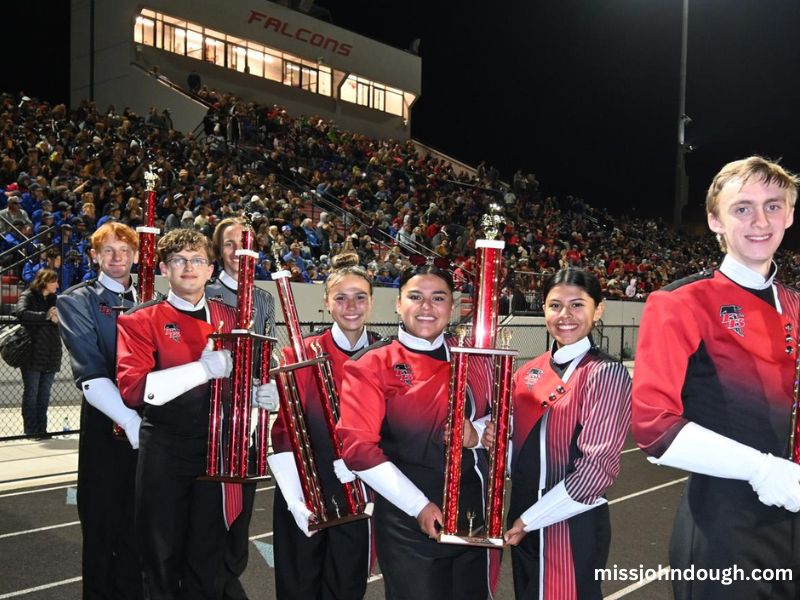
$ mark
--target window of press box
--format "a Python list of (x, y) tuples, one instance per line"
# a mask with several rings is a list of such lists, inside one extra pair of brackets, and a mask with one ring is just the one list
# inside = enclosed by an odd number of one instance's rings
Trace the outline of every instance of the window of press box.
[(314, 62), (274, 49), (148, 9), (142, 9), (134, 22), (134, 42), (151, 46), (254, 76), (267, 79), (314, 93), (330, 97), (334, 96), (334, 90), (338, 89), (342, 100), (403, 117), (408, 113), (407, 108), (414, 99), (414, 95), (353, 75), (345, 77), (345, 73), (325, 65)]

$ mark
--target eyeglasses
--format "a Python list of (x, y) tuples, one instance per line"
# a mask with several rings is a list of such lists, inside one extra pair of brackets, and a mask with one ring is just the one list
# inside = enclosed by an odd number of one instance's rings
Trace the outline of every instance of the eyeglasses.
[(431, 265), (441, 269), (447, 270), (451, 268), (451, 262), (447, 259), (442, 257), (438, 257), (418, 255), (413, 255), (407, 258), (411, 264), (416, 267), (427, 265)]
[(195, 268), (199, 268), (208, 265), (209, 261), (205, 258), (199, 257), (195, 257), (188, 259), (182, 256), (174, 256), (169, 259), (166, 262), (176, 268), (185, 268), (188, 262)]

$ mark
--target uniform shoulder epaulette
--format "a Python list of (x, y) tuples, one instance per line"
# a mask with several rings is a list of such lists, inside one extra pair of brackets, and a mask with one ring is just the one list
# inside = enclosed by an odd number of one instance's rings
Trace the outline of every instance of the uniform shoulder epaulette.
[(588, 354), (596, 359), (596, 360), (604, 362), (620, 362), (605, 351), (600, 348), (594, 345)]
[(94, 285), (98, 279), (94, 278), (89, 280), (80, 282), (72, 286), (63, 292), (62, 294), (69, 294), (74, 292), (82, 288), (87, 287)]
[(123, 313), (125, 315), (130, 315), (140, 310), (157, 304), (165, 301), (165, 298), (154, 298), (154, 299), (145, 303), (140, 304), (128, 310)]
[(384, 338), (364, 348), (352, 356), (350, 360), (357, 360), (369, 352), (391, 344), (397, 337), (392, 337)]
[(701, 281), (713, 278), (715, 270), (704, 270), (700, 272), (683, 278), (673, 282), (662, 288), (658, 291), (674, 291), (682, 287)]

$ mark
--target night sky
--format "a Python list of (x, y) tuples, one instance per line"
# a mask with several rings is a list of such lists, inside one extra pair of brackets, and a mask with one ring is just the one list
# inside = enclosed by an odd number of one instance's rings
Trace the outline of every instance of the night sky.
[[(579, 195), (592, 204), (630, 213), (671, 217), (674, 184), (682, 0), (557, 0), (498, 3), (366, 0), (317, 0), (331, 11), (334, 24), (404, 49), (420, 37), (423, 69), (422, 95), (412, 112), (412, 134), (417, 138), (473, 165), (484, 159), (508, 179), (518, 167), (536, 173), (546, 193)], [(723, 163), (755, 152), (780, 159), (791, 169), (800, 171), (800, 84), (797, 76), (800, 65), (800, 3), (795, 0), (690, 0), (687, 113), (693, 120), (687, 129), (687, 142), (697, 148), (687, 159), (690, 182), (690, 207), (685, 218), (705, 218), (700, 208), (709, 180)], [(4, 3), (5, 23), (39, 23), (38, 32), (24, 27), (11, 28), (8, 40), (18, 40), (22, 51), (6, 53), (4, 91), (25, 91), (56, 102), (68, 99), (68, 1)], [(45, 43), (50, 52), (35, 51), (38, 43)]]

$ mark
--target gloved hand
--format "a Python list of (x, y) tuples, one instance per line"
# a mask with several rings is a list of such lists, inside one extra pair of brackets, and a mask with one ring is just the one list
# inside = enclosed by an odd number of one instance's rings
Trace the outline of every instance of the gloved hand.
[(205, 349), (202, 353), (199, 361), (207, 375), (209, 380), (218, 378), (227, 377), (230, 373), (232, 369), (232, 358), (229, 350), (213, 350)]
[(139, 449), (139, 432), (142, 420), (136, 413), (126, 424), (122, 426), (128, 440), (134, 450)]
[(279, 397), (275, 380), (270, 380), (269, 382), (261, 385), (253, 386), (252, 403), (252, 407), (266, 410), (272, 412), (278, 409), (279, 405)]
[(316, 531), (309, 531), (309, 523), (314, 519), (313, 514), (302, 501), (297, 501), (288, 505), (288, 508), (292, 515), (297, 525), (306, 536), (310, 537), (316, 533)]
[(749, 482), (754, 490), (758, 495), (759, 500), (765, 505), (782, 507), (792, 512), (800, 512), (800, 465), (785, 459), (776, 457), (770, 454), (765, 454), (763, 459), (757, 470), (755, 475)]
[(342, 459), (337, 459), (333, 461), (333, 465), (335, 473), (339, 481), (343, 484), (353, 482), (356, 478), (356, 474), (350, 471), (347, 467)]

